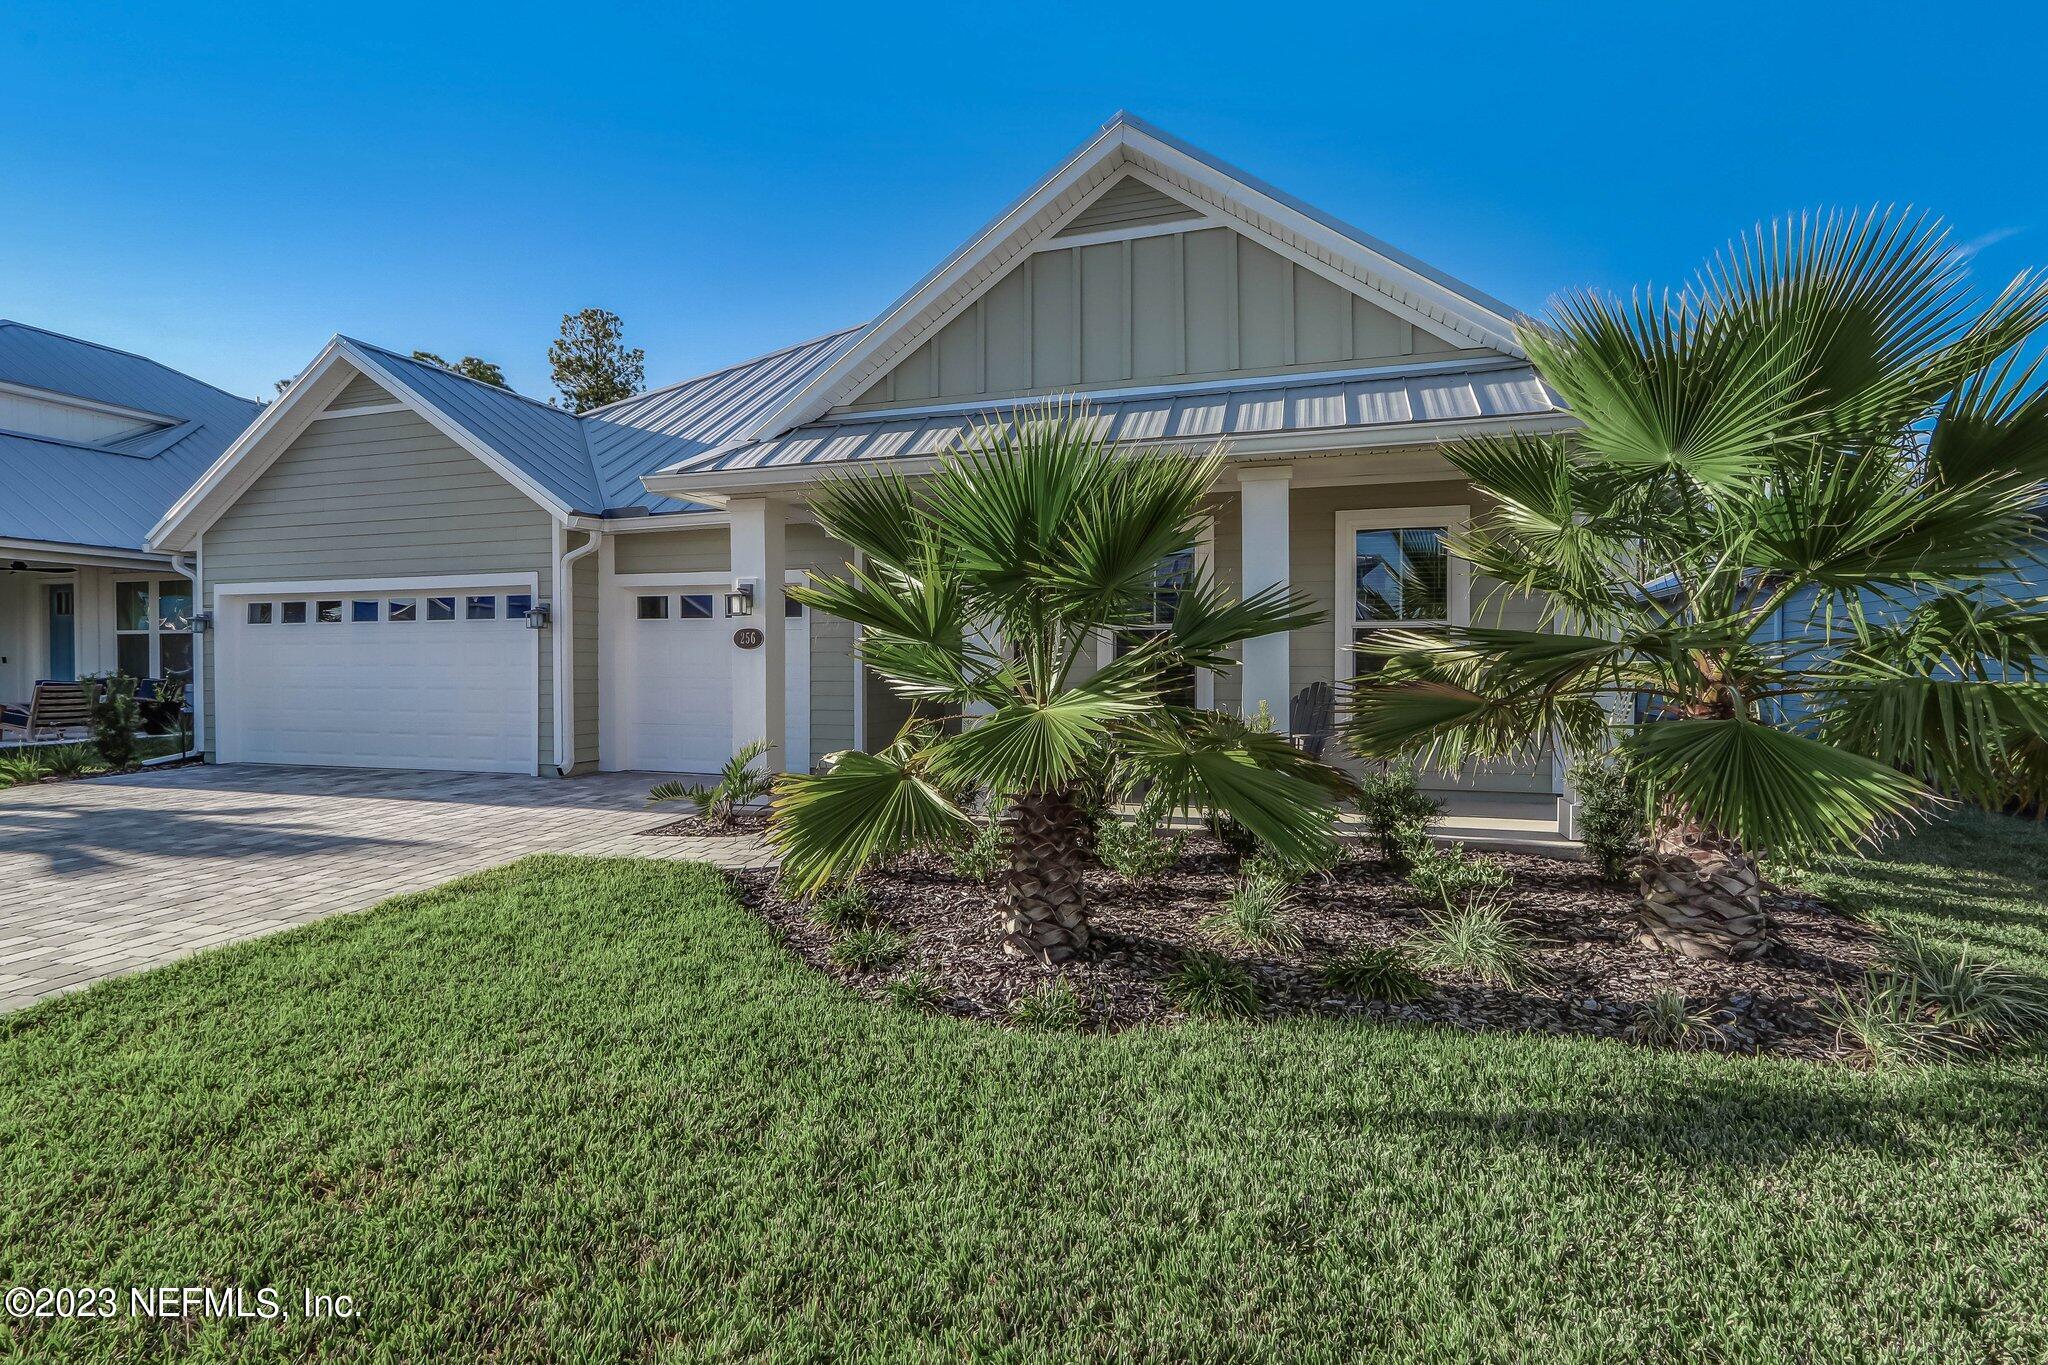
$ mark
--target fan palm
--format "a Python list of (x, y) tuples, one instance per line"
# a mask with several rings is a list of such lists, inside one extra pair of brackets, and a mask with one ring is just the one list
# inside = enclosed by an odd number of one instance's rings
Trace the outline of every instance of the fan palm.
[(1106, 770), (1111, 796), (1143, 793), (1159, 806), (1227, 813), (1284, 856), (1315, 857), (1329, 849), (1336, 802), (1349, 780), (1236, 717), (1172, 703), (1174, 677), (1235, 666), (1228, 651), (1244, 640), (1314, 624), (1317, 614), (1280, 588), (1234, 600), (1203, 572), (1174, 585), (1171, 620), (1092, 672), (1099, 639), (1152, 617), (1158, 564), (1196, 540), (1202, 502), (1220, 472), (1221, 453), (1113, 452), (1085, 407), (1054, 404), (979, 430), (916, 485), (892, 474), (828, 481), (810, 502), (822, 528), (862, 556), (843, 578), (817, 578), (790, 593), (811, 607), (862, 626), (862, 661), (925, 713), (879, 752), (833, 754), (820, 774), (784, 778), (770, 818), (786, 876), (803, 889), (853, 875), (880, 856), (962, 840), (973, 828), (961, 792), (999, 796), (1009, 864), (1001, 883), (1003, 944), (1010, 954), (1056, 961), (1086, 952), (1090, 934), (1081, 874), (1088, 839), (1087, 798)]
[[(1349, 698), (1348, 739), (1363, 754), (1425, 753), (1438, 765), (1529, 751), (1555, 738), (1582, 754), (1613, 740), (1654, 797), (1651, 844), (1640, 865), (1644, 939), (1693, 956), (1748, 957), (1768, 943), (1755, 859), (1766, 851), (1826, 852), (1871, 839), (1945, 798), (2039, 798), (2048, 782), (2048, 623), (2043, 600), (1996, 602), (1984, 581), (2042, 553), (2042, 481), (2048, 474), (2048, 399), (2018, 355), (2048, 317), (2048, 286), (2024, 276), (1987, 303), (1969, 289), (1965, 259), (1936, 223), (1873, 214), (1791, 223), (1733, 248), (1679, 294), (1566, 298), (1550, 323), (1521, 331), (1530, 358), (1583, 424), (1569, 437), (1500, 436), (1468, 441), (1449, 452), (1489, 508), (1452, 547), (1509, 593), (1540, 601), (1543, 629), (1463, 628), (1383, 632), (1361, 648), (1384, 666)], [(1649, 723), (1608, 725), (1641, 706)]]

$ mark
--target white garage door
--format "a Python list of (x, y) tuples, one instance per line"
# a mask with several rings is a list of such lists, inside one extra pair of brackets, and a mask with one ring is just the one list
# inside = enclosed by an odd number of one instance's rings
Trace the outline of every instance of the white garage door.
[[(616, 718), (606, 723), (610, 744), (605, 766), (620, 770), (702, 773), (716, 772), (732, 755), (736, 740), (731, 731), (731, 665), (735, 622), (725, 617), (723, 591), (705, 586), (656, 586), (621, 589), (607, 605), (609, 620), (620, 623), (618, 653), (613, 657)], [(806, 771), (810, 768), (808, 619), (794, 603), (787, 603), (785, 651), (787, 680), (784, 749), (777, 759), (787, 770)]]
[(218, 745), (221, 761), (531, 773), (538, 763), (539, 649), (547, 634), (527, 627), (532, 590), (453, 584), (409, 591), (331, 590), (300, 596), (269, 592), (218, 599)]

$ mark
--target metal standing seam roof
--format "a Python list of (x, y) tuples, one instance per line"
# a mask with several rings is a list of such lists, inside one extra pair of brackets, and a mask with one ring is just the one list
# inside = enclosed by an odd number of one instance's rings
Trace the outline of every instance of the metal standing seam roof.
[[(1088, 417), (1114, 441), (1128, 443), (1178, 443), (1563, 413), (1563, 404), (1527, 364), (1506, 362), (1435, 372), (1382, 376), (1276, 378), (1268, 384), (1195, 386), (1123, 397), (1107, 394), (1089, 402)], [(981, 427), (1045, 401), (1032, 396), (960, 411), (903, 415), (886, 411), (819, 421), (771, 439), (711, 450), (663, 470), (672, 474), (727, 472), (779, 467), (851, 465), (935, 455), (959, 446)]]
[(95, 445), (0, 430), (0, 537), (96, 548), (138, 550), (155, 522), (261, 412), (263, 404), (228, 393), (146, 357), (17, 322), (0, 320), (0, 381), (145, 412), (167, 419), (166, 427)]
[(859, 329), (848, 329), (623, 400), (580, 415), (357, 339), (342, 338), (470, 435), (541, 485), (572, 511), (594, 515), (635, 506), (655, 511), (702, 510), (699, 505), (647, 493), (640, 477), (715, 447), (811, 376)]

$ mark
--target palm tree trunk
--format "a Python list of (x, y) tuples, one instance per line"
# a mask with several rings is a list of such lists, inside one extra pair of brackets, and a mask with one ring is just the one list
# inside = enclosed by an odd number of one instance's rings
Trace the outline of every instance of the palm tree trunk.
[(1697, 822), (1682, 819), (1659, 822), (1646, 852), (1636, 865), (1640, 895), (1638, 944), (1698, 959), (1743, 960), (1760, 955), (1769, 945), (1766, 917), (1761, 906), (1761, 878), (1754, 859), (1744, 852), (1739, 842)]
[(1082, 875), (1087, 824), (1084, 810), (1071, 792), (1025, 794), (1012, 801), (1001, 817), (1009, 837), (1010, 861), (1003, 885), (1003, 946), (1008, 955), (1055, 963), (1086, 955), (1090, 940)]

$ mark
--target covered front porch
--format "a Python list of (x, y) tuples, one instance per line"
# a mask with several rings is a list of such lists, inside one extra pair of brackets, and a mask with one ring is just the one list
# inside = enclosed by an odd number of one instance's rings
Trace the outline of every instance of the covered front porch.
[[(118, 674), (137, 679), (144, 697), (176, 686), (189, 688), (193, 670), (193, 602), (190, 576), (169, 558), (119, 550), (0, 540), (0, 700), (7, 722), (0, 726), (0, 745), (83, 738), (83, 727), (54, 704), (55, 685)], [(44, 705), (38, 709), (38, 685), (43, 684)]]

